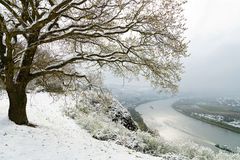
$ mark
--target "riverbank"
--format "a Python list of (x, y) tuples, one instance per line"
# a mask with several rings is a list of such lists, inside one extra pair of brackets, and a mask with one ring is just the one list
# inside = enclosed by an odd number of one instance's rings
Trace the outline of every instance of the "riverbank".
[(240, 134), (240, 128), (235, 127), (228, 125), (227, 124), (222, 122), (216, 121), (209, 119), (197, 116), (193, 114), (190, 114), (181, 110), (176, 107), (172, 106), (172, 108), (176, 110), (176, 111), (189, 117), (193, 118), (197, 120), (199, 120), (206, 123), (216, 126), (221, 128), (226, 129), (233, 132)]
[(128, 108), (128, 110), (131, 115), (131, 116), (135, 122), (136, 122), (138, 126), (141, 131), (149, 132), (150, 130), (149, 128), (144, 121), (140, 113), (135, 110), (137, 109), (133, 108)]
[(147, 125), (144, 121), (143, 117), (142, 116), (136, 109), (138, 106), (148, 103), (155, 101), (161, 100), (163, 99), (158, 98), (160, 99), (155, 99), (147, 100), (139, 102), (137, 102), (130, 104), (124, 104), (128, 107), (127, 109), (131, 115), (133, 119), (137, 124), (140, 130), (143, 131), (151, 133), (153, 132)]

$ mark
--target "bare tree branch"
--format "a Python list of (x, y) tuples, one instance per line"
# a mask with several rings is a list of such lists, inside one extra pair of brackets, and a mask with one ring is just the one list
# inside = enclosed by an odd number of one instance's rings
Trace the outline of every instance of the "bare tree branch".
[[(141, 0), (137, 1), (133, 0), (110, 0), (102, 1), (94, 0), (90, 1), (84, 0), (63, 0), (59, 2), (50, 0), (21, 0), (16, 4), (8, 0), (2, 0), (0, 5), (4, 6), (8, 14), (0, 17), (0, 39), (2, 39), (0, 46), (3, 51), (6, 47), (7, 54), (1, 52), (1, 60), (2, 70), (5, 66), (4, 74), (10, 80), (17, 83), (28, 81), (40, 76), (49, 75), (58, 73), (67, 76), (66, 67), (81, 64), (99, 69), (106, 67), (116, 72), (129, 72), (138, 75), (140, 74), (148, 78), (154, 85), (175, 90), (178, 82), (182, 67), (180, 61), (182, 57), (186, 56), (186, 44), (183, 37), (184, 27), (184, 20), (181, 15), (182, 10), (181, 6), (185, 1)], [(37, 66), (39, 51), (47, 47), (51, 48), (51, 45), (58, 46), (63, 49), (56, 51), (53, 49), (40, 54), (50, 55), (52, 59), (43, 65)], [(23, 47), (16, 49), (16, 45), (21, 43)], [(13, 18), (14, 19), (5, 21), (4, 17)], [(7, 64), (4, 64), (4, 55), (6, 55)]]

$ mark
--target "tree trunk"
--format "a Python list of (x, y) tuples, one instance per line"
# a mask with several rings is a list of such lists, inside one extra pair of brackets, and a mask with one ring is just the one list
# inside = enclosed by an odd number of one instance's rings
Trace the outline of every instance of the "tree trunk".
[(21, 85), (14, 85), (10, 87), (7, 87), (7, 91), (9, 99), (9, 105), (10, 103), (8, 114), (9, 119), (17, 124), (22, 125), (28, 125), (28, 120), (26, 112), (27, 97), (25, 89), (26, 89), (26, 87)]

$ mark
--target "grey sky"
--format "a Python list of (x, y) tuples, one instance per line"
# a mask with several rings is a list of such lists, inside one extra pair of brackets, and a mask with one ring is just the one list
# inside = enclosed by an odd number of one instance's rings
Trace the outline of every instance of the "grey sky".
[(187, 92), (214, 93), (234, 94), (240, 91), (240, 73), (239, 75), (240, 66), (240, 1), (236, 0), (190, 0), (186, 6), (186, 14), (188, 30), (187, 29), (186, 35), (191, 42), (188, 50), (191, 55), (185, 62), (185, 74), (183, 75), (183, 79), (180, 85), (180, 91)]
[[(188, 52), (192, 55), (184, 61), (185, 68), (185, 72), (182, 76), (182, 80), (180, 83), (180, 92), (207, 94), (230, 95), (230, 96), (238, 94), (240, 96), (240, 0), (188, 0), (188, 2), (185, 6), (185, 15), (187, 19), (186, 23), (188, 28), (185, 35), (190, 42)], [(135, 81), (131, 83), (124, 83), (131, 85), (149, 86), (146, 82), (142, 81), (138, 82)], [(122, 79), (117, 79), (112, 77), (108, 77), (108, 83), (122, 83)]]

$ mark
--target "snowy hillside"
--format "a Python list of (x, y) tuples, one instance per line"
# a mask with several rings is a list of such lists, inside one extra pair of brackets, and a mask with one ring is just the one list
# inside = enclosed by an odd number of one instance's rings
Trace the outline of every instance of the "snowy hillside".
[[(222, 152), (216, 153), (209, 149), (198, 145), (185, 143), (179, 144), (169, 143), (157, 136), (153, 136), (148, 133), (134, 130), (130, 130), (125, 125), (122, 120), (129, 116), (125, 109), (114, 99), (109, 98), (110, 105), (101, 106), (107, 102), (95, 101), (99, 100), (94, 94), (89, 92), (86, 99), (78, 95), (72, 96), (62, 96), (51, 97), (46, 93), (29, 94), (28, 108), (29, 121), (39, 126), (34, 128), (16, 125), (7, 119), (8, 101), (5, 95), (1, 95), (0, 104), (0, 160), (108, 160), (172, 160), (225, 160), (239, 160), (240, 154), (230, 154)], [(117, 116), (120, 118), (117, 123), (111, 119)], [(117, 114), (113, 117), (114, 113), (118, 113), (122, 112), (124, 116), (122, 117)], [(92, 99), (95, 103), (91, 104)], [(144, 154), (140, 152), (149, 153)], [(96, 140), (99, 139), (106, 141)], [(78, 105), (75, 105), (77, 101)], [(148, 155), (151, 154), (156, 156)]]
[(8, 102), (6, 98), (1, 97), (0, 110), (0, 160), (73, 160), (105, 160), (109, 159), (120, 160), (127, 160), (142, 159), (147, 160), (162, 159), (139, 153), (116, 144), (112, 142), (100, 141), (93, 138), (86, 131), (82, 129), (72, 120), (62, 114), (62, 110), (65, 104), (70, 102), (70, 100), (61, 98), (54, 101), (47, 93), (39, 93), (38, 94), (29, 96), (28, 111), (30, 121), (38, 125), (37, 129), (24, 126), (18, 126), (9, 121), (7, 117)]

